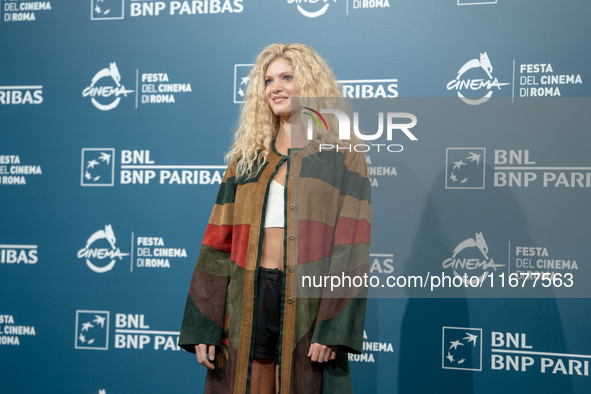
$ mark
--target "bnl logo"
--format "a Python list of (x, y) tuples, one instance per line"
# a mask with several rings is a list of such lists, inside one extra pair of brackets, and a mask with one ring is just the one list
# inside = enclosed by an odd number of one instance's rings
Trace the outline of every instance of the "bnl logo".
[(76, 313), (76, 330), (75, 349), (108, 350), (108, 339), (109, 317), (109, 311), (99, 311), (77, 310)]
[(120, 19), (124, 19), (124, 0), (91, 0), (91, 20), (105, 20)]
[(485, 148), (446, 148), (446, 170), (445, 189), (485, 189)]
[(448, 327), (443, 327), (442, 340), (442, 369), (452, 369), (482, 371), (482, 329), (476, 328)]
[(253, 64), (235, 64), (234, 69), (234, 94), (233, 103), (244, 103), (246, 96), (246, 90), (250, 81), (249, 74), (252, 68)]
[(114, 166), (115, 148), (83, 148), (82, 151), (81, 176), (81, 186), (114, 186)]

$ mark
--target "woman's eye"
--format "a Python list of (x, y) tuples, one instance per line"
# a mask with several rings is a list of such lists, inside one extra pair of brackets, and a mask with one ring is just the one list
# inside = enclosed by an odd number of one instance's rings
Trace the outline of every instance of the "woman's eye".
[(271, 79), (267, 79), (265, 82), (266, 85), (270, 84), (272, 81)]
[(287, 81), (290, 81), (294, 78), (291, 76), (287, 75), (284, 77)]

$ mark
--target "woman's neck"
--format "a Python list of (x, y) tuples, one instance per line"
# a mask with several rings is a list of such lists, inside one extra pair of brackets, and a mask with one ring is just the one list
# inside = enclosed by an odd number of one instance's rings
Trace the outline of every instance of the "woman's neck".
[(279, 122), (279, 129), (277, 134), (275, 138), (275, 147), (281, 154), (286, 155), (288, 149), (292, 147), (291, 134), (291, 117), (286, 118), (284, 117), (280, 117)]
[(288, 118), (280, 118), (279, 126), (279, 130), (275, 139), (276, 141), (276, 147), (279, 146), (283, 147), (284, 149), (288, 149), (294, 147), (302, 147), (306, 145), (303, 133), (302, 134), (303, 129), (296, 124), (292, 129), (292, 117)]

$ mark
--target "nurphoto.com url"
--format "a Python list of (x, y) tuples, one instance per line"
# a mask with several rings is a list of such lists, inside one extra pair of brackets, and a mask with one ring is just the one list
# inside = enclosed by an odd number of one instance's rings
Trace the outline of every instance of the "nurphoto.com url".
[(565, 287), (569, 288), (573, 286), (573, 273), (567, 273), (563, 274), (559, 273), (522, 272), (509, 274), (503, 273), (498, 274), (486, 272), (481, 276), (455, 275), (448, 275), (442, 272), (441, 275), (432, 275), (429, 271), (426, 276), (418, 275), (410, 275), (388, 276), (382, 282), (379, 276), (366, 274), (350, 276), (344, 273), (340, 275), (301, 275), (301, 288), (328, 288), (332, 291), (345, 288), (381, 288), (387, 287), (412, 288), (427, 288), (431, 291), (441, 288), (479, 288), (486, 287), (493, 288), (497, 287), (504, 288), (528, 287), (533, 288), (538, 287), (553, 288)]

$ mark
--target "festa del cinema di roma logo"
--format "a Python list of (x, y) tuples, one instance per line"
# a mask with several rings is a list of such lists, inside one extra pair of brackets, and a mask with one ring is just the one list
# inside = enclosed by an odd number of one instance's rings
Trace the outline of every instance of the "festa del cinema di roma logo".
[(106, 68), (101, 69), (92, 79), (90, 85), (84, 89), (82, 93), (83, 97), (90, 97), (93, 105), (100, 110), (107, 111), (112, 109), (118, 106), (121, 100), (121, 96), (127, 97), (128, 94), (134, 92), (134, 90), (127, 90), (123, 84), (121, 84), (121, 76), (115, 61)]
[(479, 277), (480, 282), (484, 280), (490, 272), (489, 269), (495, 270), (499, 267), (504, 267), (506, 264), (496, 264), (488, 255), (489, 249), (482, 233), (483, 232), (475, 233), (474, 238), (468, 238), (458, 244), (455, 248), (451, 257), (443, 261), (442, 266), (443, 269), (451, 268), (455, 277), (461, 278), (464, 284), (468, 286), (469, 280), (461, 274), (468, 274), (476, 270), (476, 272), (483, 272)]
[[(315, 18), (324, 15), (327, 11), (331, 3), (336, 3), (336, 0), (324, 0), (321, 2), (321, 0), (287, 0), (288, 4), (296, 3), (296, 7), (301, 14), (309, 18)], [(362, 8), (366, 9), (383, 8), (390, 7), (389, 0), (352, 0), (352, 9), (358, 9)], [(347, 0), (347, 11), (348, 9), (349, 0)], [(322, 4), (323, 1), (324, 5), (315, 4), (317, 3)]]
[[(116, 239), (112, 226), (110, 224), (105, 226), (104, 230), (98, 230), (89, 237), (84, 248), (80, 249), (77, 254), (77, 258), (84, 258), (87, 265), (92, 271), (99, 273), (103, 273), (111, 270), (114, 266), (117, 260), (116, 259), (122, 260), (123, 257), (129, 255), (129, 253), (122, 253), (119, 248), (115, 245)], [(91, 247), (96, 243), (100, 246), (106, 246), (107, 241), (111, 248), (99, 247)], [(106, 265), (101, 263), (103, 260), (111, 260)], [(106, 245), (100, 245), (101, 243)]]
[[(480, 54), (480, 58), (470, 60), (461, 67), (455, 79), (451, 80), (447, 85), (447, 90), (456, 90), (458, 97), (467, 104), (474, 105), (478, 105), (487, 102), (493, 94), (495, 88), (500, 91), (502, 86), (509, 85), (509, 83), (500, 83), (492, 74), (493, 68), (486, 52)], [(481, 78), (467, 78), (463, 75), (474, 69), (483, 69), (489, 79)], [(478, 98), (469, 98), (462, 94), (462, 89), (466, 92), (473, 92), (486, 91), (482, 97)], [(474, 73), (469, 74), (474, 76)]]
[[(325, 4), (318, 9), (319, 5), (313, 4), (321, 1), (319, 0), (287, 0), (288, 4), (296, 3), (297, 8), (300, 13), (305, 16), (309, 18), (315, 18), (321, 16), (326, 13), (330, 5), (330, 0), (322, 0)], [(301, 3), (309, 3), (313, 5), (306, 5), (307, 10), (302, 7)], [(332, 1), (336, 3), (336, 0)]]

